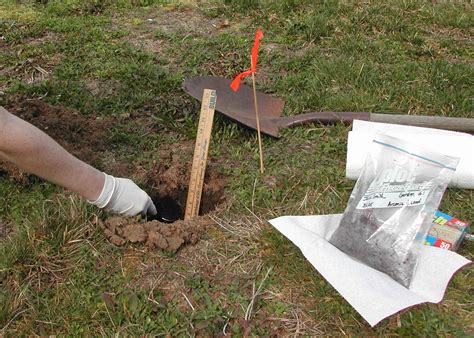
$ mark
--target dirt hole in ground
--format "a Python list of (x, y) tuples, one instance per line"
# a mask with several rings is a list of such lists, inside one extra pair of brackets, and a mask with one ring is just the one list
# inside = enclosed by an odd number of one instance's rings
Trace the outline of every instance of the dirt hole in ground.
[[(141, 184), (154, 201), (160, 214), (155, 220), (142, 221), (123, 217), (112, 217), (103, 222), (104, 233), (114, 245), (123, 245), (127, 243), (142, 243), (151, 249), (157, 248), (173, 252), (177, 251), (183, 245), (196, 243), (204, 230), (214, 223), (207, 217), (198, 217), (190, 221), (183, 221), (194, 148), (194, 140), (177, 142), (171, 145), (163, 146), (147, 160), (139, 165), (117, 161), (104, 167), (101, 158), (103, 153), (109, 151), (107, 130), (110, 125), (116, 122), (112, 119), (98, 119), (94, 116), (85, 116), (73, 109), (61, 106), (54, 106), (39, 100), (29, 100), (23, 97), (18, 97), (7, 108), (13, 113), (30, 122), (47, 133), (73, 154), (83, 160), (115, 176), (128, 177)], [(205, 215), (216, 210), (225, 200), (224, 190), (226, 182), (225, 177), (221, 174), (219, 165), (215, 159), (209, 157), (205, 176), (200, 208), (200, 216)], [(5, 173), (17, 180), (26, 184), (30, 175), (21, 172), (7, 163), (0, 162), (0, 174)]]
[(119, 246), (129, 243), (143, 243), (150, 249), (160, 249), (175, 252), (184, 245), (197, 243), (203, 231), (214, 223), (209, 217), (202, 217), (219, 209), (225, 199), (224, 191), (226, 179), (219, 171), (219, 166), (210, 159), (207, 166), (202, 193), (199, 217), (187, 221), (183, 220), (187, 197), (191, 167), (193, 147), (194, 143), (189, 141), (171, 146), (162, 148), (157, 155), (159, 162), (146, 172), (144, 179), (144, 187), (155, 203), (158, 213), (156, 219), (145, 221), (138, 221), (123, 217), (114, 217), (107, 219), (104, 223), (104, 232), (112, 243)]
[[(152, 198), (158, 202), (170, 205), (176, 209), (178, 205), (184, 211), (188, 193), (188, 186), (190, 177), (194, 147), (194, 139), (170, 146), (162, 147), (157, 155), (158, 164), (153, 167), (146, 175), (145, 182), (145, 188)], [(215, 210), (224, 200), (224, 188), (227, 181), (219, 171), (218, 164), (212, 158), (208, 160), (203, 185), (200, 209), (200, 215), (204, 215)]]

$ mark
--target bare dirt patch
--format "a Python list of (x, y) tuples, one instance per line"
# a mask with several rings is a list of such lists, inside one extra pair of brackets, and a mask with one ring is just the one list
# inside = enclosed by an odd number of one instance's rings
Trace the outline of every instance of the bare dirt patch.
[(128, 30), (130, 34), (123, 38), (123, 39), (139, 49), (163, 56), (167, 54), (163, 51), (171, 45), (165, 39), (158, 35), (172, 35), (176, 33), (182, 34), (186, 37), (193, 35), (211, 36), (221, 32), (230, 30), (235, 26), (228, 19), (222, 18), (210, 18), (199, 12), (199, 10), (190, 8), (177, 10), (173, 9), (154, 8), (141, 17), (118, 16), (113, 19), (113, 29), (124, 28)]
[(94, 164), (98, 161), (98, 152), (106, 150), (106, 137), (108, 121), (104, 119), (98, 119), (84, 116), (79, 112), (73, 109), (58, 105), (54, 106), (40, 100), (19, 98), (7, 109), (12, 113), (29, 122), (46, 133), (59, 143), (67, 150), (77, 157), (89, 163)]
[[(68, 151), (80, 159), (94, 166), (100, 166), (100, 156), (101, 152), (106, 150), (108, 120), (87, 117), (73, 109), (61, 106), (54, 106), (40, 100), (21, 97), (17, 97), (6, 107), (8, 111), (29, 122), (50, 136)], [(28, 184), (30, 180), (30, 175), (18, 169), (9, 163), (0, 161), (0, 173), (8, 175), (17, 181), (23, 184)]]
[(159, 29), (165, 32), (188, 32), (206, 36), (214, 34), (220, 31), (228, 29), (231, 25), (227, 19), (219, 18), (210, 18), (201, 13), (196, 9), (186, 9), (182, 10), (166, 10), (153, 13), (147, 16), (146, 19), (147, 24), (153, 29)]
[(135, 32), (155, 32), (174, 33), (178, 32), (183, 33), (190, 33), (207, 36), (231, 29), (234, 25), (225, 18), (210, 18), (206, 16), (197, 9), (190, 8), (184, 9), (179, 9), (153, 8), (138, 18), (134, 12), (134, 17), (119, 15), (112, 20), (115, 27), (124, 27)]

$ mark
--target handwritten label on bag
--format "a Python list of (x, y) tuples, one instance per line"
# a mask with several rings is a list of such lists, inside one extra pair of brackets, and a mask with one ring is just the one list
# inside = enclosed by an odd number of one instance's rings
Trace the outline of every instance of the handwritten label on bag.
[(409, 172), (399, 167), (383, 171), (372, 183), (357, 205), (357, 209), (378, 208), (385, 208), (404, 207), (424, 205), (429, 194), (432, 183), (428, 182), (415, 183), (413, 178)]

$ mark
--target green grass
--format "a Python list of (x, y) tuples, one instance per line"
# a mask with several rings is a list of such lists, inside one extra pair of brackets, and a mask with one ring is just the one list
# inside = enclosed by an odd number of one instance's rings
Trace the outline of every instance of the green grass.
[[(262, 27), (265, 35), (260, 52), (257, 88), (286, 100), (284, 115), (321, 110), (391, 112), (472, 118), (474, 109), (472, 94), (474, 74), (472, 64), (473, 13), (471, 4), (392, 1), (367, 3), (297, 0), (276, 1), (211, 1), (197, 6), (187, 1), (22, 1), (4, 0), (0, 2), (0, 65), (0, 105), (10, 106), (17, 98), (42, 98), (45, 102), (76, 109), (87, 118), (113, 118), (106, 141), (110, 153), (119, 161), (150, 169), (162, 146), (195, 139), (199, 104), (180, 90), (182, 79), (197, 75), (231, 76), (248, 67), (248, 57), (255, 27)], [(288, 214), (325, 214), (343, 212), (354, 183), (344, 178), (348, 126), (307, 126), (282, 130), (281, 140), (264, 137), (265, 175), (258, 174), (258, 150), (256, 134), (216, 115), (209, 158), (229, 180), (226, 189), (228, 207), (215, 215), (220, 225), (208, 231), (197, 245), (173, 255), (147, 251), (135, 246), (117, 248), (106, 242), (98, 220), (105, 216), (90, 205), (37, 178), (21, 184), (9, 177), (0, 176), (0, 219), (11, 231), (8, 238), (0, 239), (0, 335), (13, 336), (30, 334), (93, 335), (99, 334), (216, 335), (224, 332), (236, 335), (287, 335), (297, 333), (309, 335), (419, 335), (462, 336), (472, 334), (472, 265), (455, 274), (442, 304), (421, 305), (371, 328), (311, 266), (289, 241), (261, 220)], [(474, 192), (449, 188), (439, 209), (467, 221), (474, 220)], [(51, 72), (45, 80), (27, 84), (25, 77), (38, 65)], [(263, 286), (247, 322), (244, 317), (258, 285)], [(472, 260), (474, 244), (465, 242), (459, 252)]]

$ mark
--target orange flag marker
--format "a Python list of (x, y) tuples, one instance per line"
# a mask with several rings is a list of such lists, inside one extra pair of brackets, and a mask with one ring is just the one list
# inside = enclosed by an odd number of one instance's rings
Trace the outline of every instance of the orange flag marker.
[(263, 33), (261, 29), (257, 29), (255, 36), (254, 44), (252, 49), (251, 56), (251, 68), (237, 75), (233, 80), (230, 85), (230, 86), (234, 91), (238, 91), (240, 84), (240, 82), (243, 78), (256, 72), (257, 68), (257, 64), (258, 56), (260, 41), (263, 37)]
[(263, 37), (263, 33), (261, 29), (257, 29), (255, 36), (254, 44), (252, 48), (251, 55), (251, 68), (237, 75), (233, 80), (230, 85), (230, 86), (234, 91), (238, 91), (240, 84), (241, 80), (248, 75), (252, 75), (253, 91), (255, 108), (257, 127), (258, 138), (260, 158), (260, 172), (264, 173), (263, 154), (260, 127), (258, 108), (257, 98), (256, 94), (255, 77), (255, 73), (257, 69), (258, 54), (259, 50), (260, 41)]

